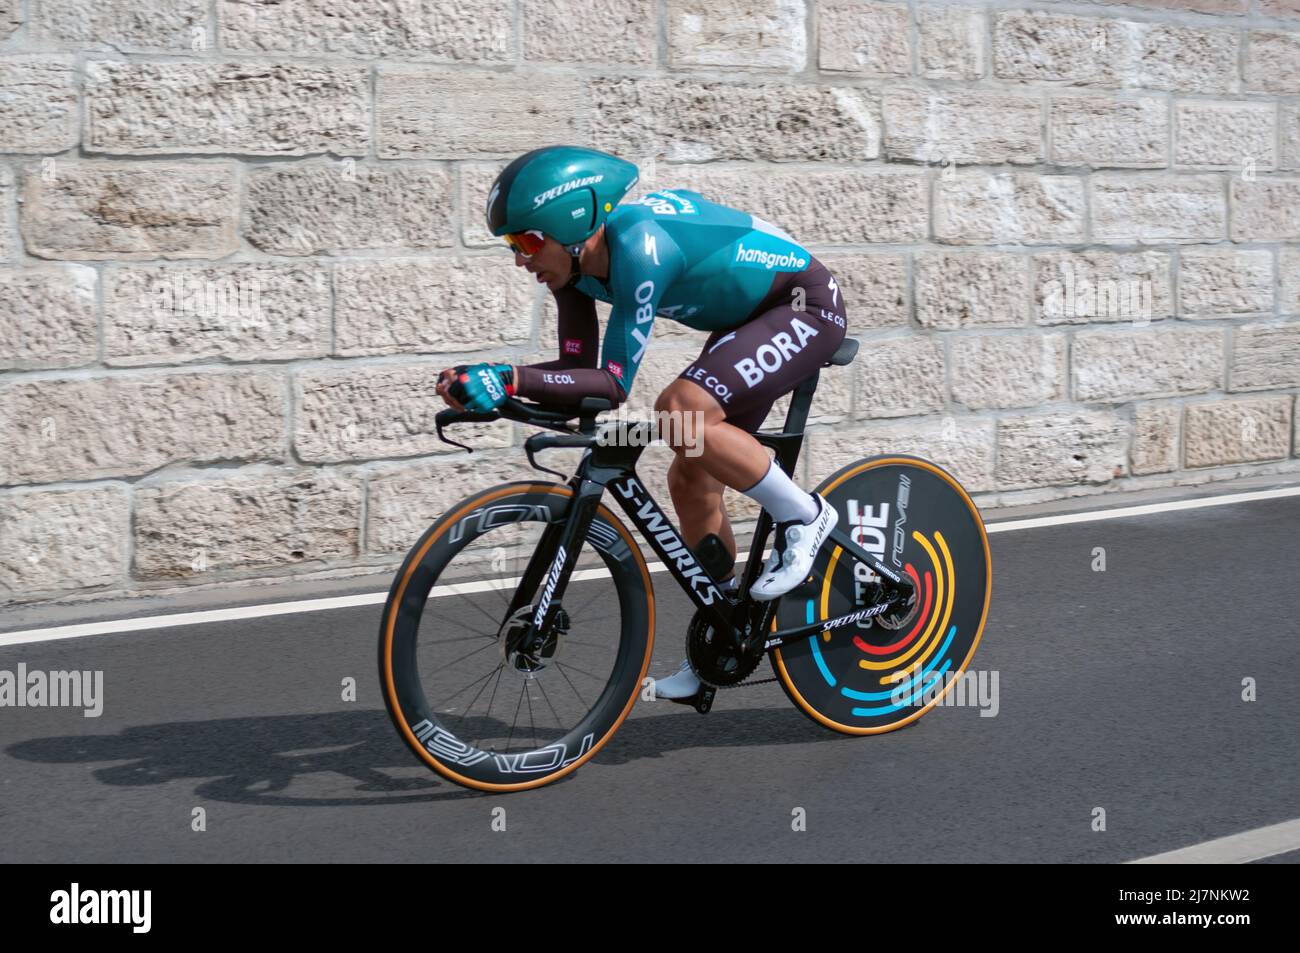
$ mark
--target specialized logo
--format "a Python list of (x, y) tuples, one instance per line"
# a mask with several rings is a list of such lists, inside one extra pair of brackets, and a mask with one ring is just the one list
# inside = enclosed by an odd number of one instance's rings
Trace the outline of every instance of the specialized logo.
[(801, 352), (809, 339), (815, 336), (820, 332), (796, 317), (791, 319), (791, 327), (798, 339), (797, 343), (788, 332), (778, 332), (769, 339), (770, 343), (766, 343), (759, 346), (753, 358), (745, 358), (735, 363), (734, 367), (749, 387), (753, 387), (763, 380), (768, 373), (774, 372), (795, 355)]
[[(890, 603), (886, 602), (877, 605), (826, 621), (822, 625), (821, 632), (827, 632), (838, 627), (862, 621), (883, 613), (890, 607)], [(780, 646), (785, 642), (784, 638), (779, 637), (767, 639), (764, 644), (765, 649)]]
[(560, 545), (540, 601), (534, 617), (534, 625), (540, 628), (543, 624), (548, 609), (556, 586), (558, 582), (566, 560), (566, 551), (563, 545)]
[(666, 564), (673, 564), (680, 575), (685, 577), (702, 604), (711, 605), (722, 596), (700, 566), (691, 551), (673, 529), (668, 519), (645, 490), (644, 486), (634, 478), (628, 477), (623, 482), (610, 484), (618, 494), (634, 504), (636, 517), (639, 527)]
[(538, 208), (545, 203), (575, 189), (596, 184), (603, 180), (603, 173), (571, 180), (547, 190), (533, 197), (534, 208)]
[(707, 353), (711, 353), (724, 343), (735, 338), (737, 333), (733, 331), (719, 338), (714, 344), (710, 346)]
[(777, 253), (755, 248), (747, 248), (738, 241), (735, 262), (745, 264), (754, 264), (767, 269), (779, 268), (784, 269), (804, 269), (808, 263), (806, 258), (800, 257), (795, 253), (790, 251)]

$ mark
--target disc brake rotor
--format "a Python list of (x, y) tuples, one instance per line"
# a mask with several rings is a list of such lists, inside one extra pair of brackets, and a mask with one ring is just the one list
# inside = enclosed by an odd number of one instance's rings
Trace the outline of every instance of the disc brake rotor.
[(559, 648), (560, 637), (567, 633), (570, 627), (570, 621), (567, 613), (560, 604), (556, 602), (556, 609), (552, 628), (539, 648), (532, 652), (520, 651), (519, 646), (525, 636), (532, 631), (532, 620), (536, 608), (531, 605), (521, 608), (502, 626), (499, 640), (503, 659), (507, 668), (526, 678), (531, 678), (546, 667)]

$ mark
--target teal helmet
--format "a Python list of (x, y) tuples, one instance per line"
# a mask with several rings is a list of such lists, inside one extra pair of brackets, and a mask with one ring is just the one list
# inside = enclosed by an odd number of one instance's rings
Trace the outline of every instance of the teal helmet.
[(487, 226), (493, 235), (499, 236), (531, 230), (539, 231), (572, 249), (596, 233), (613, 209), (638, 180), (638, 170), (634, 164), (597, 150), (571, 146), (550, 146), (531, 151), (515, 159), (497, 177), (489, 193), (486, 209)]

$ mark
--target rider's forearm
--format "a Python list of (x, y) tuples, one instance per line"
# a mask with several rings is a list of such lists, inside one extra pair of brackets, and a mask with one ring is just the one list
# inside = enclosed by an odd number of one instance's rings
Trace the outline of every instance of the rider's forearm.
[(614, 407), (625, 399), (619, 384), (610, 372), (599, 368), (570, 368), (559, 370), (550, 368), (543, 364), (516, 366), (514, 378), (515, 396), (522, 397), (542, 403), (563, 406), (575, 406), (586, 396), (608, 398)]
[(570, 357), (561, 356), (560, 358), (550, 361), (534, 363), (526, 366), (542, 370), (566, 370), (585, 366), (579, 358), (570, 356)]

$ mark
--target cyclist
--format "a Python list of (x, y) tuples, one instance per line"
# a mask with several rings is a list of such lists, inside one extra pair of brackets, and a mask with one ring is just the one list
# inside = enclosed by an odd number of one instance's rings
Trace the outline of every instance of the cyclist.
[[(824, 266), (784, 231), (756, 216), (708, 201), (696, 192), (673, 188), (652, 192), (634, 202), (619, 204), (638, 180), (637, 166), (601, 151), (554, 145), (518, 156), (496, 179), (487, 197), (486, 224), (515, 251), (515, 260), (553, 293), (558, 310), (558, 360), (522, 366), (491, 362), (442, 370), (436, 390), (452, 408), (487, 412), (512, 395), (556, 406), (574, 406), (585, 396), (607, 397), (616, 407), (627, 398), (648, 343), (656, 314), (711, 333), (697, 358), (656, 398), (655, 412), (700, 413), (702, 453), (690, 457), (677, 439), (667, 482), (685, 542), (694, 549), (711, 532), (722, 538), (734, 565), (736, 543), (723, 502), (723, 486), (733, 487), (767, 509), (776, 523), (773, 549), (750, 593), (756, 600), (773, 600), (802, 582), (838, 517), (823, 496), (800, 489), (753, 436), (774, 403), (825, 364), (846, 336), (845, 310), (836, 280)], [(682, 700), (695, 694), (701, 684), (686, 661), (673, 677), (656, 682), (657, 696)], [(613, 305), (598, 362), (596, 299)], [(725, 588), (735, 588), (734, 569)]]

